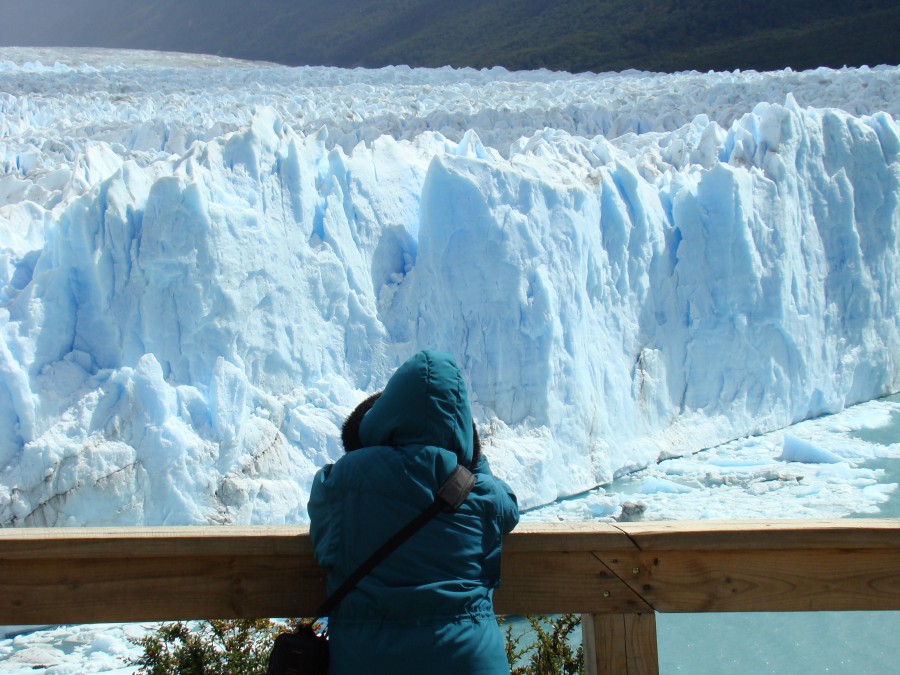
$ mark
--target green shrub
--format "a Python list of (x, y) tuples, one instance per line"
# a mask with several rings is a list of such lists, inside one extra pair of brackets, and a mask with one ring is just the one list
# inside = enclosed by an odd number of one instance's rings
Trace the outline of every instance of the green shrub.
[(511, 675), (584, 675), (583, 649), (580, 645), (574, 650), (570, 641), (571, 634), (581, 625), (580, 616), (575, 614), (565, 614), (553, 617), (530, 615), (526, 617), (534, 634), (534, 640), (524, 647), (519, 645), (526, 635), (514, 637), (512, 626), (505, 625), (507, 658), (511, 668)]
[[(139, 672), (154, 675), (260, 675), (266, 671), (267, 659), (275, 636), (281, 632), (295, 629), (302, 621), (290, 620), (283, 624), (260, 618), (256, 620), (218, 620), (164, 623), (150, 634), (134, 642), (143, 648), (143, 655), (132, 663), (139, 667)], [(534, 634), (534, 640), (523, 645), (526, 635), (513, 636), (512, 626), (505, 624), (506, 650), (512, 675), (580, 675), (584, 673), (582, 648), (572, 649), (570, 637), (580, 624), (580, 617), (571, 613), (554, 617), (529, 615), (527, 619)]]
[(174, 673), (181, 675), (257, 675), (266, 671), (268, 655), (275, 636), (281, 632), (295, 629), (300, 622), (292, 619), (283, 624), (264, 619), (251, 620), (214, 620), (195, 622), (164, 623), (152, 633), (134, 642), (143, 648), (143, 655), (131, 665), (140, 666), (139, 672), (154, 675), (168, 675)]

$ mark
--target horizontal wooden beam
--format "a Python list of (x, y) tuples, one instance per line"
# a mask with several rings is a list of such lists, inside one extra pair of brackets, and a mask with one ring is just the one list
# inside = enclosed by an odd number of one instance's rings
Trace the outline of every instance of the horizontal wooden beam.
[(625, 523), (615, 526), (632, 540), (642, 551), (665, 550), (691, 551), (774, 549), (786, 550), (873, 549), (900, 549), (900, 519), (879, 519), (789, 519), (734, 521), (715, 520), (644, 522)]
[[(655, 612), (699, 612), (900, 609), (900, 519), (878, 520), (720, 521), (608, 524), (586, 523), (523, 524), (504, 540), (502, 586), (495, 595), (497, 613), (651, 614)], [(207, 618), (313, 616), (325, 595), (324, 575), (314, 562), (307, 529), (298, 527), (219, 527), (88, 529), (0, 529), (0, 625), (146, 621)]]
[(325, 597), (325, 573), (315, 564), (306, 527), (187, 527), (183, 528), (153, 528), (69, 529), (65, 528), (0, 530), (0, 624), (120, 622), (210, 618), (302, 616), (312, 614)]

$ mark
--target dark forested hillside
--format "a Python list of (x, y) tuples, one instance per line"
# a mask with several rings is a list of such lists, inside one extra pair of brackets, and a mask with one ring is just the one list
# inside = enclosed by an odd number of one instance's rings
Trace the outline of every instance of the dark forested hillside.
[(825, 66), (900, 64), (900, 0), (565, 0), (277, 0), (0, 0), (0, 45), (37, 46), (90, 46), (198, 52), (295, 64), (381, 67), (390, 64), (437, 67), (443, 65), (485, 67), (499, 65), (512, 69), (545, 68), (568, 71), (641, 69), (658, 71), (805, 68)]

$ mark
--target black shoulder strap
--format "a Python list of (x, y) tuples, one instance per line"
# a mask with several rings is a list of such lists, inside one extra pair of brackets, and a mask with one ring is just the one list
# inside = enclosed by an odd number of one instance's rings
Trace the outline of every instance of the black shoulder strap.
[(475, 483), (475, 476), (465, 467), (458, 465), (438, 491), (435, 501), (392, 536), (356, 569), (328, 599), (321, 606), (318, 616), (327, 616), (337, 605), (356, 585), (364, 577), (401, 544), (441, 511), (452, 512), (464, 502)]

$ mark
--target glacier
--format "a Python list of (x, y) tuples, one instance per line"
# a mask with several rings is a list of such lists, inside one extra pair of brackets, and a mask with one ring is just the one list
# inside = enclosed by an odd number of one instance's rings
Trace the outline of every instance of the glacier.
[[(453, 353), (466, 372), (486, 453), (527, 509), (584, 491), (659, 461), (774, 430), (900, 390), (898, 231), (900, 224), (900, 67), (766, 73), (590, 74), (457, 70), (291, 68), (198, 56), (115, 51), (3, 49), (0, 59), (0, 526), (125, 525), (305, 522), (309, 481), (318, 467), (339, 457), (341, 420), (411, 353), (426, 346)], [(815, 454), (793, 442), (793, 456)]]

